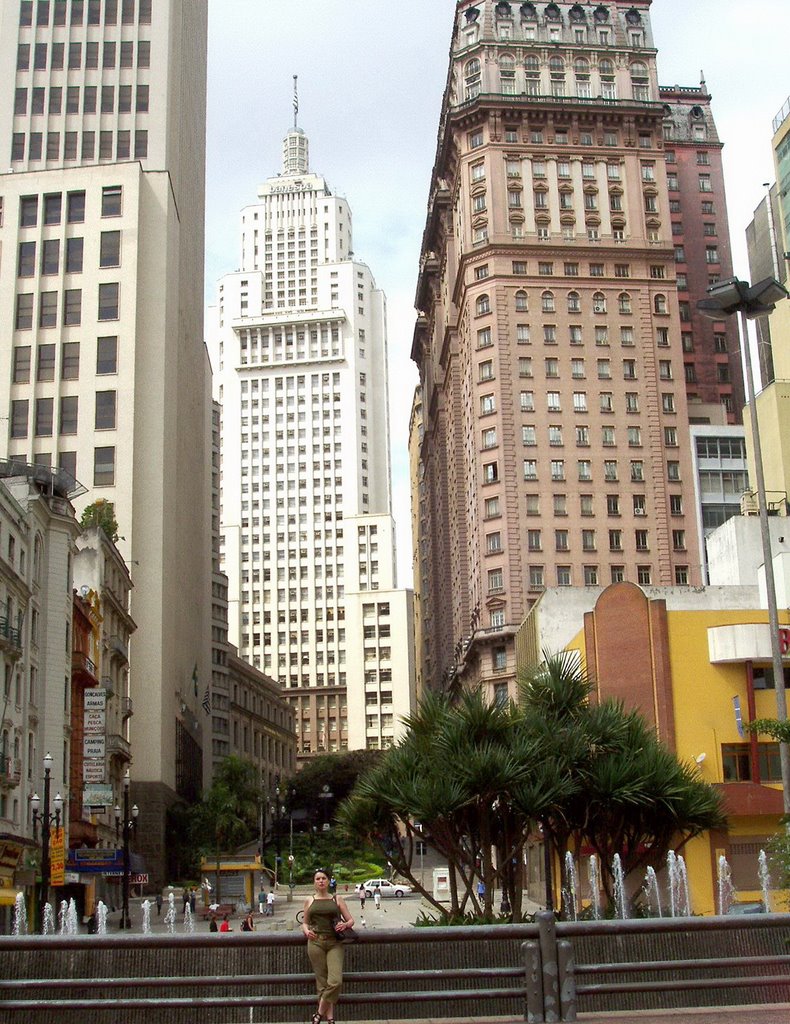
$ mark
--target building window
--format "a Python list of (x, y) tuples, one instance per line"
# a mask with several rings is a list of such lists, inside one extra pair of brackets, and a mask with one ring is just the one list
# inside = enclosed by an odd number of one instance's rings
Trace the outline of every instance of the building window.
[(101, 217), (110, 217), (121, 216), (122, 212), (122, 186), (105, 186), (102, 191), (102, 198)]
[(110, 336), (108, 337), (99, 337), (97, 343), (97, 358), (96, 371), (97, 375), (113, 374), (117, 372), (117, 337)]
[(63, 396), (60, 401), (60, 412), (59, 433), (62, 435), (72, 435), (77, 433), (78, 429), (78, 400), (77, 396)]
[(120, 255), (121, 235), (121, 231), (107, 231), (101, 232), (100, 247), (100, 267), (115, 267), (120, 265)]
[(117, 393), (114, 391), (101, 391), (96, 393), (95, 420), (95, 430), (115, 429), (116, 425), (116, 409)]
[(53, 405), (54, 403), (52, 398), (41, 398), (36, 399), (35, 410), (35, 435), (39, 437), (44, 436), (51, 436), (53, 432)]
[(106, 283), (99, 285), (98, 321), (117, 320), (119, 317), (119, 283)]
[(115, 470), (115, 447), (111, 446), (99, 447), (94, 449), (94, 486), (110, 486), (114, 484)]
[(27, 437), (28, 430), (29, 400), (13, 400), (11, 404), (11, 438), (23, 438)]

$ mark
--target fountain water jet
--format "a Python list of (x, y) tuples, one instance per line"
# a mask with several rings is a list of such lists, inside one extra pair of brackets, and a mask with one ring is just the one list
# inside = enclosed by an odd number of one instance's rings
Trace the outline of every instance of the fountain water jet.
[(58, 917), (58, 930), (61, 935), (67, 934), (67, 922), (68, 902), (64, 900), (60, 902)]
[(771, 912), (770, 898), (771, 880), (767, 856), (764, 850), (761, 849), (758, 858), (758, 872), (764, 909), (767, 914)]
[(96, 909), (96, 930), (97, 934), (104, 935), (107, 933), (107, 923), (108, 907), (99, 899)]
[(627, 900), (625, 890), (624, 876), (622, 864), (619, 853), (615, 853), (612, 867), (615, 917), (624, 921), (627, 917)]
[(172, 890), (168, 895), (168, 908), (165, 916), (164, 921), (170, 934), (175, 934), (176, 915), (175, 896)]
[(152, 934), (151, 923), (151, 903), (149, 900), (145, 900), (142, 904), (142, 932), (144, 935), (148, 935)]
[(591, 907), (594, 920), (600, 920), (601, 916), (600, 898), (601, 882), (597, 855), (593, 854), (589, 857), (588, 868), (588, 876), (590, 891)]
[(718, 908), (719, 915), (727, 915), (736, 895), (736, 891), (732, 879), (730, 866), (723, 854), (718, 857), (717, 884)]
[(56, 930), (54, 912), (52, 905), (50, 903), (46, 903), (43, 910), (42, 933), (43, 935), (54, 934)]
[(645, 891), (647, 899), (650, 916), (662, 917), (662, 913), (659, 888), (655, 870), (652, 866), (648, 866), (645, 878)]
[(27, 913), (24, 896), (23, 892), (17, 892), (15, 899), (12, 931), (12, 935), (17, 936), (28, 934)]
[(194, 916), (192, 913), (191, 908), (188, 902), (184, 910), (184, 931), (189, 934), (194, 934), (195, 930), (195, 925)]
[(564, 889), (566, 907), (570, 919), (574, 921), (578, 919), (579, 902), (578, 895), (578, 880), (575, 863), (571, 852), (566, 850), (565, 859), (565, 865), (566, 885)]

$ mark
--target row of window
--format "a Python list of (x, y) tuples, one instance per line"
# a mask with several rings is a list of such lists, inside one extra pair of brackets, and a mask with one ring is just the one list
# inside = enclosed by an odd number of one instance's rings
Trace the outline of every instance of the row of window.
[[(98, 284), (98, 296), (97, 320), (101, 322), (118, 320), (120, 315), (120, 286), (117, 282)], [(38, 298), (38, 329), (54, 328), (58, 326), (58, 291), (41, 291)], [(62, 326), (79, 326), (82, 321), (82, 289), (64, 289), (62, 304)], [(35, 293), (19, 293), (16, 298), (15, 329), (19, 331), (33, 329)]]
[[(577, 425), (573, 429), (576, 447), (590, 447), (591, 441), (590, 427), (586, 425)], [(481, 448), (487, 450), (498, 447), (497, 427), (488, 427), (481, 432)], [(549, 425), (547, 428), (549, 445), (553, 447), (564, 447), (563, 425)], [(522, 444), (526, 447), (537, 447), (537, 427), (533, 425), (522, 425)], [(640, 426), (630, 426), (626, 428), (628, 448), (642, 448), (642, 435)], [(604, 424), (601, 428), (601, 442), (604, 447), (616, 447), (616, 427)], [(676, 427), (664, 427), (664, 447), (678, 447), (678, 433)]]
[[(117, 392), (113, 391), (96, 392), (95, 399), (94, 430), (114, 430), (117, 426)], [(34, 437), (45, 437), (54, 435), (55, 400), (51, 398), (37, 398), (35, 402), (33, 432)], [(58, 420), (58, 433), (62, 435), (76, 434), (78, 430), (79, 400), (77, 396), (63, 396), (59, 399)], [(29, 429), (30, 402), (26, 399), (12, 400), (11, 421), (11, 439), (27, 438)]]
[[(115, 482), (116, 456), (116, 446), (98, 446), (94, 448), (93, 461), (93, 486), (112, 486)], [(60, 451), (57, 457), (57, 466), (70, 475), (72, 479), (77, 480), (77, 451)], [(36, 453), (30, 461), (35, 464), (49, 468), (52, 463), (52, 453)], [(24, 453), (14, 453), (13, 457), (25, 458)]]
[[(39, 27), (52, 25), (58, 27), (68, 24), (81, 26), (86, 23), (86, 13), (88, 26), (107, 25), (114, 25), (118, 24), (119, 0), (56, 0), (36, 0), (35, 9), (35, 25)], [(153, 0), (120, 0), (120, 20), (122, 25), (151, 24)], [(24, 27), (33, 25), (33, 0), (21, 0), (19, 25)]]
[[(486, 416), (496, 413), (497, 409), (496, 397), (493, 393), (480, 396), (480, 416)], [(600, 392), (599, 397), (599, 412), (612, 414), (615, 410), (613, 392)], [(520, 391), (520, 408), (522, 412), (535, 412), (534, 391)], [(548, 412), (562, 412), (561, 392), (550, 391), (546, 393)], [(625, 412), (630, 413), (640, 413), (639, 394), (626, 392), (624, 396)], [(587, 392), (573, 392), (573, 407), (575, 412), (588, 412)], [(673, 414), (677, 411), (673, 393), (661, 393), (661, 406), (664, 413)]]
[[(620, 480), (618, 458), (603, 460), (603, 478), (605, 482), (616, 482)], [(550, 461), (550, 479), (554, 482), (563, 482), (567, 480), (566, 471), (566, 459), (555, 459)], [(593, 482), (593, 463), (591, 459), (577, 460), (577, 479), (581, 482)], [(645, 463), (641, 460), (631, 460), (629, 464), (629, 478), (631, 482), (646, 482)], [(523, 479), (529, 481), (537, 481), (539, 477), (539, 459), (523, 459)], [(497, 461), (483, 464), (483, 479), (486, 484), (496, 483), (500, 481), (499, 465)], [(670, 482), (680, 482), (681, 478), (679, 461), (668, 460), (666, 464), (666, 479)]]
[[(608, 312), (608, 298), (602, 291), (594, 292), (591, 298), (591, 311), (595, 314), (602, 315)], [(492, 310), (491, 299), (488, 293), (483, 293), (475, 300), (475, 315), (480, 316), (490, 314)], [(670, 311), (666, 294), (658, 293), (652, 297), (653, 312), (658, 315), (668, 315)], [(541, 294), (541, 313), (557, 312), (555, 293), (545, 289)], [(627, 292), (620, 292), (617, 297), (617, 309), (620, 314), (631, 315), (633, 311), (631, 294)], [(582, 313), (582, 297), (577, 291), (570, 291), (566, 298), (567, 311), (571, 313)], [(529, 312), (529, 300), (527, 291), (519, 290), (513, 295), (516, 312)]]
[[(496, 495), (484, 499), (484, 519), (488, 521), (500, 518), (502, 514), (500, 498)], [(555, 492), (552, 496), (552, 512), (555, 517), (564, 517), (568, 515), (568, 494)], [(622, 496), (618, 494), (606, 494), (606, 516), (618, 518), (622, 515)], [(528, 493), (525, 499), (526, 516), (532, 517), (541, 515), (541, 495), (536, 493)], [(631, 504), (633, 515), (637, 517), (643, 517), (647, 515), (646, 495), (642, 494), (631, 494)], [(595, 516), (594, 495), (584, 493), (579, 495), (580, 513), (583, 517)], [(675, 517), (683, 515), (683, 499), (681, 494), (671, 494), (669, 498), (671, 515)]]
[[(61, 225), (63, 214), (63, 195), (59, 193), (49, 193), (41, 197), (34, 195), (20, 197), (20, 208), (19, 223), (20, 227), (36, 227), (39, 222), (39, 212), (41, 208), (41, 223), (45, 226)], [(101, 203), (101, 214), (103, 218), (120, 216), (122, 212), (122, 186), (106, 186), (102, 188)], [(74, 191), (66, 193), (66, 223), (81, 223), (85, 222), (86, 200), (86, 191)]]
[[(579, 324), (571, 324), (568, 328), (568, 341), (573, 348), (583, 346), (583, 326)], [(596, 347), (610, 347), (610, 342), (608, 325), (595, 325), (594, 336)], [(557, 324), (544, 324), (542, 326), (543, 344), (550, 346), (558, 345)], [(632, 326), (620, 326), (619, 331), (620, 346), (628, 348), (635, 347), (635, 334)], [(477, 330), (477, 349), (484, 349), (493, 346), (493, 336), (491, 326)], [(516, 341), (518, 345), (531, 345), (531, 326), (526, 323), (518, 323), (516, 327)], [(669, 347), (669, 330), (666, 326), (656, 328), (655, 340), (658, 347)], [(692, 347), (683, 351), (692, 351)]]
[[(583, 276), (581, 263), (574, 261), (563, 261), (561, 273), (557, 268), (557, 276), (576, 277)], [(560, 268), (553, 260), (539, 260), (537, 264), (537, 275), (543, 277), (555, 276), (555, 267)], [(607, 277), (607, 264), (595, 261), (587, 264), (587, 272), (589, 277)], [(513, 276), (528, 276), (530, 265), (528, 261), (520, 259), (511, 261), (511, 268)], [(613, 277), (620, 279), (626, 279), (631, 277), (631, 263), (613, 263)], [(662, 264), (649, 266), (649, 277), (654, 280), (663, 280), (667, 278), (666, 266)], [(474, 274), (475, 280), (484, 280), (490, 276), (490, 268), (488, 263), (475, 267)]]
[[(16, 68), (17, 72), (33, 71), (60, 70), (80, 70), (83, 66), (88, 70), (98, 70), (100, 66), (100, 45), (98, 41), (89, 41), (84, 44), (79, 41), (70, 41), (66, 52), (66, 42), (54, 42), (50, 44), (43, 42), (33, 44), (23, 43), (18, 44)], [(117, 65), (122, 69), (134, 69), (134, 43), (130, 41), (122, 41), (119, 45), (114, 41), (104, 41), (101, 45), (101, 68), (105, 70), (115, 69)], [(150, 67), (150, 41), (140, 40), (137, 44), (137, 67), (141, 69)]]
[[(63, 268), (66, 273), (81, 273), (83, 269), (84, 237), (73, 237), (63, 240), (56, 238), (43, 240), (40, 244), (40, 259), (37, 266), (41, 276), (58, 275), (61, 268), (61, 254), (63, 258)], [(101, 231), (100, 242), (99, 268), (120, 267), (121, 231)], [(36, 275), (37, 261), (36, 256), (38, 243), (34, 241), (20, 242), (18, 249), (17, 274), (18, 278), (30, 278)]]
[[(133, 85), (121, 85), (117, 88), (113, 85), (103, 85), (100, 92), (98, 86), (68, 86), (65, 92), (65, 114), (94, 113), (114, 113), (117, 107), (119, 113), (128, 113), (132, 111)], [(64, 90), (60, 87), (49, 88), (48, 100), (45, 108), (45, 90), (41, 88), (30, 89), (30, 112), (33, 116), (46, 114), (59, 115), (64, 111)], [(134, 110), (139, 113), (148, 112), (150, 93), (148, 84), (139, 84), (134, 87)], [(15, 92), (15, 116), (25, 116), (28, 112), (29, 89), (25, 88), (17, 88)]]
[[(571, 535), (569, 529), (553, 529), (553, 540), (554, 550), (558, 552), (571, 552)], [(594, 552), (598, 550), (597, 530), (593, 529), (581, 529), (580, 534), (582, 552)], [(540, 529), (528, 529), (527, 534), (527, 549), (531, 552), (539, 552), (544, 550), (544, 531)], [(620, 529), (609, 529), (607, 533), (609, 551), (624, 551), (624, 531)], [(649, 531), (645, 529), (636, 529), (633, 533), (634, 544), (636, 551), (648, 551), (650, 546), (649, 539)], [(503, 589), (502, 583), (503, 569), (488, 570), (489, 593)], [(486, 549), (489, 554), (500, 553), (502, 549), (501, 533), (496, 532), (486, 536)], [(681, 552), (686, 550), (686, 535), (684, 529), (673, 529), (672, 534), (672, 546), (674, 551)]]
[[(117, 373), (118, 359), (118, 336), (106, 336), (97, 338), (96, 357), (96, 375), (108, 375)], [(51, 382), (56, 379), (57, 351), (55, 344), (40, 344), (36, 351), (36, 382)], [(79, 380), (80, 356), (80, 342), (63, 342), (60, 351), (60, 380)], [(31, 382), (31, 346), (17, 345), (13, 351), (13, 383), (18, 384)]]
[(148, 156), (148, 130), (140, 129), (133, 132), (129, 130), (84, 131), (80, 134), (74, 131), (61, 132), (47, 132), (46, 137), (46, 150), (44, 146), (44, 136), (42, 132), (20, 133), (12, 133), (11, 162), (25, 161), (27, 145), (27, 159), (31, 161), (94, 161), (97, 157), (97, 135), (98, 139), (98, 160), (144, 159)]
[[(530, 590), (543, 590), (547, 584), (544, 565), (530, 565), (528, 585)], [(596, 565), (584, 565), (582, 569), (582, 583), (586, 586), (601, 586), (600, 568)], [(569, 565), (557, 565), (555, 569), (555, 582), (557, 586), (573, 586), (573, 567)], [(653, 579), (653, 568), (649, 565), (636, 565), (636, 582), (641, 586), (651, 586)], [(678, 586), (689, 586), (689, 566), (677, 564), (674, 568), (674, 583)], [(609, 567), (611, 583), (625, 582), (628, 578), (625, 565), (613, 565)]]
[[(482, 383), (490, 382), (496, 378), (495, 364), (491, 358), (478, 363), (478, 381)], [(624, 380), (633, 381), (638, 379), (637, 359), (622, 359), (622, 374)], [(544, 359), (545, 379), (560, 379), (560, 364), (557, 358), (549, 357)], [(529, 378), (534, 377), (532, 356), (518, 358), (518, 377)], [(671, 360), (659, 360), (659, 380), (670, 381), (674, 379)], [(605, 380), (612, 379), (610, 359), (597, 360), (598, 379)], [(585, 392), (574, 392), (574, 407), (576, 411), (586, 410), (587, 401)], [(574, 379), (584, 379), (583, 367), (577, 365), (575, 373), (572, 365), (572, 375)], [(722, 382), (729, 378), (729, 371), (726, 364), (721, 364), (723, 372), (718, 378)], [(559, 402), (559, 397), (553, 398), (558, 392), (547, 392), (550, 410), (554, 401)], [(577, 364), (582, 361), (574, 360)]]

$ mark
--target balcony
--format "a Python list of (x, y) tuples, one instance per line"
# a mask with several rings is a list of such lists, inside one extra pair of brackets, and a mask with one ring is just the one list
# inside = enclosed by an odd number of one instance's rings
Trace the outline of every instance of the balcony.
[(119, 734), (111, 734), (106, 737), (106, 746), (107, 754), (111, 757), (115, 757), (125, 762), (131, 761), (131, 748), (129, 743), (124, 737)]
[(133, 702), (131, 697), (123, 697), (121, 701), (122, 713), (123, 720), (125, 720), (133, 716)]
[(22, 768), (22, 764), (21, 759), (9, 756), (0, 757), (0, 788), (10, 788), (18, 786), (21, 780)]
[(128, 649), (127, 645), (121, 637), (116, 634), (108, 637), (105, 642), (108, 650), (114, 655), (124, 662), (128, 664)]
[(13, 627), (7, 617), (0, 617), (0, 649), (13, 656), (20, 657), (22, 648), (21, 641), (21, 631), (17, 628)]
[(115, 687), (112, 678), (109, 676), (103, 676), (100, 681), (100, 685), (106, 692), (107, 700), (113, 697), (115, 693)]
[(72, 651), (72, 675), (82, 677), (87, 681), (88, 685), (95, 685), (97, 680), (96, 671), (96, 667), (93, 661), (82, 651)]

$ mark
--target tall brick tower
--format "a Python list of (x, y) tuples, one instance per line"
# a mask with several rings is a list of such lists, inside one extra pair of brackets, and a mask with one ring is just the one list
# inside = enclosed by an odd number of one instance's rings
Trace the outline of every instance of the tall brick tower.
[(481, 683), (500, 699), (512, 691), (515, 671), (514, 634), (532, 602), (547, 585), (571, 588), (627, 579), (642, 584), (692, 585), (701, 582), (694, 518), (687, 403), (664, 148), (665, 109), (659, 93), (648, 0), (611, 0), (602, 4), (458, 1), (420, 264), (413, 356), (420, 369), (423, 417), (420, 456), (422, 514), (421, 558), (423, 674), (427, 686)]

